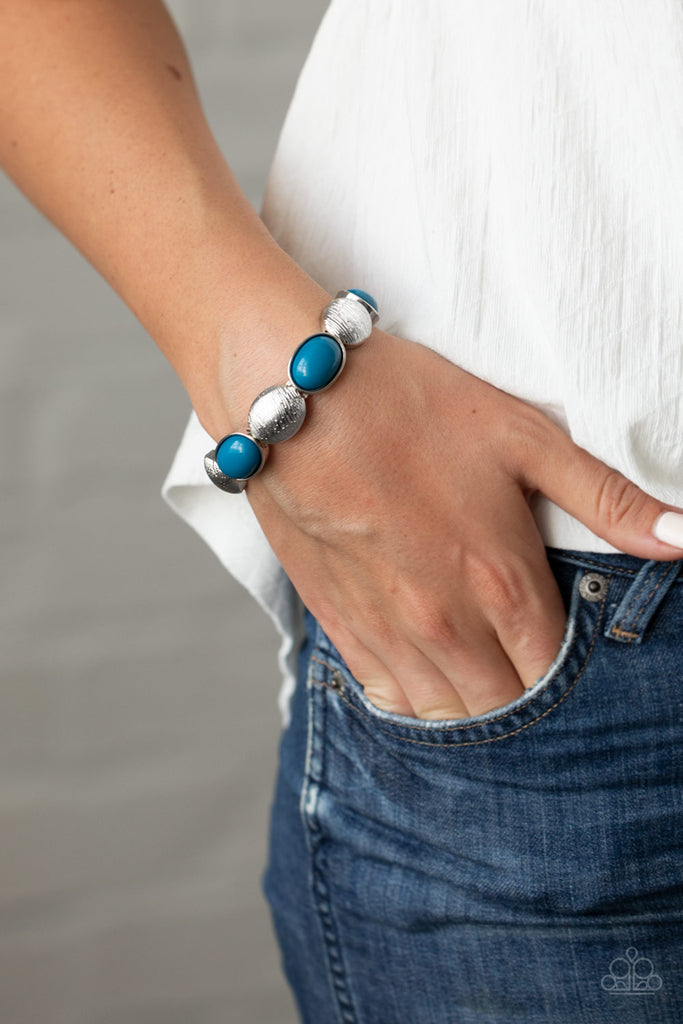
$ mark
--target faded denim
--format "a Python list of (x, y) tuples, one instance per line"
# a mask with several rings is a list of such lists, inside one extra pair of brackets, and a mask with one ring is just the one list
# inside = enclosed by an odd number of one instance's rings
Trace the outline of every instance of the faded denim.
[(568, 613), (565, 638), (555, 663), (533, 688), (507, 706), (474, 718), (435, 722), (394, 715), (373, 707), (311, 615), (290, 722), (282, 736), (279, 774), (272, 813), (269, 863), (263, 880), (288, 976), (305, 1024), (629, 1024), (679, 1024), (683, 1017), (683, 886), (681, 773), (683, 673), (683, 576), (678, 562), (647, 562), (634, 556), (546, 549)]

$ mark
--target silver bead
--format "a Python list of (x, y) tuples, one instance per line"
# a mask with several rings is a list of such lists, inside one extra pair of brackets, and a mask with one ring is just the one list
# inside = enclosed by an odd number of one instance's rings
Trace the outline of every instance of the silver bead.
[(351, 301), (361, 305), (370, 313), (373, 325), (379, 321), (379, 313), (377, 309), (351, 290), (343, 290), (337, 292), (335, 296), (336, 299), (347, 298)]
[(240, 493), (245, 489), (247, 480), (235, 480), (225, 475), (219, 468), (216, 462), (216, 449), (214, 449), (205, 455), (204, 464), (206, 472), (212, 482), (221, 489), (229, 493)]
[(259, 394), (251, 405), (248, 418), (250, 434), (259, 442), (269, 444), (287, 440), (295, 435), (303, 423), (306, 413), (306, 404), (302, 393), (291, 384), (271, 386)]
[(330, 302), (323, 312), (322, 321), (325, 331), (335, 337), (347, 347), (352, 347), (360, 344), (370, 336), (373, 326), (373, 320), (366, 304), (356, 300), (350, 296), (336, 298)]

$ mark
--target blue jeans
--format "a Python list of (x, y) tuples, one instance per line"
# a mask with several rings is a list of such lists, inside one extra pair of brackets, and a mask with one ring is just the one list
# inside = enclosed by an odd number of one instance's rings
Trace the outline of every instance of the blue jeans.
[(630, 1024), (679, 1024), (683, 1019), (683, 888), (681, 770), (683, 678), (683, 563), (644, 561), (633, 556), (546, 549), (569, 615), (565, 637), (554, 665), (532, 689), (506, 707), (468, 719), (434, 722), (394, 715), (372, 706), (325, 634), (310, 614), (290, 723), (281, 738), (279, 775), (272, 812), (269, 862), (263, 881), (281, 948), (284, 968), (305, 1024)]

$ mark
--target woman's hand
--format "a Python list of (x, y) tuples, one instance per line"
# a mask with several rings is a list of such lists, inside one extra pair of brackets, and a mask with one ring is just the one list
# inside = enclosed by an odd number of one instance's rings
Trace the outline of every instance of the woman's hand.
[[(250, 482), (247, 493), (268, 538), (303, 599), (339, 648), (371, 699), (386, 709), (426, 718), (475, 714), (508, 701), (547, 669), (559, 648), (566, 615), (527, 501), (538, 489), (619, 548), (643, 557), (676, 558), (683, 554), (649, 535), (662, 506), (576, 446), (540, 413), (462, 371), (423, 347), (379, 332), (351, 358), (338, 384), (312, 400), (307, 424), (297, 437), (273, 449), (266, 471)], [(31, 0), (5, 0), (0, 17), (0, 162), (26, 195), (65, 233), (122, 296), (177, 371), (204, 426), (216, 439), (239, 425), (252, 397), (271, 382), (330, 297), (278, 247), (239, 188), (205, 121), (182, 43), (160, 0), (60, 4)]]
[(650, 532), (657, 515), (669, 509), (580, 448), (540, 412), (462, 370), (426, 348), (376, 330), (363, 348), (350, 354), (343, 376), (330, 391), (310, 399), (307, 423), (296, 438), (272, 449), (266, 470), (249, 483), (247, 495), (269, 541), (307, 607), (316, 616), (373, 703), (386, 710), (423, 719), (452, 718), (478, 714), (512, 701), (543, 674), (557, 655), (566, 626), (565, 609), (527, 500), (535, 490), (543, 493), (617, 548), (644, 558), (683, 558), (683, 551), (656, 540)]

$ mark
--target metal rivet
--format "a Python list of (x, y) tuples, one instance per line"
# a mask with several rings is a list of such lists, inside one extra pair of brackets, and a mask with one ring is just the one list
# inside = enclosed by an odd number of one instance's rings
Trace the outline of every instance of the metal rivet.
[(606, 577), (596, 572), (589, 572), (584, 574), (579, 583), (579, 590), (582, 597), (590, 602), (596, 602), (602, 599), (607, 591), (608, 585), (608, 581)]
[(334, 670), (331, 675), (330, 680), (330, 687), (340, 693), (344, 691), (344, 678), (340, 670)]

